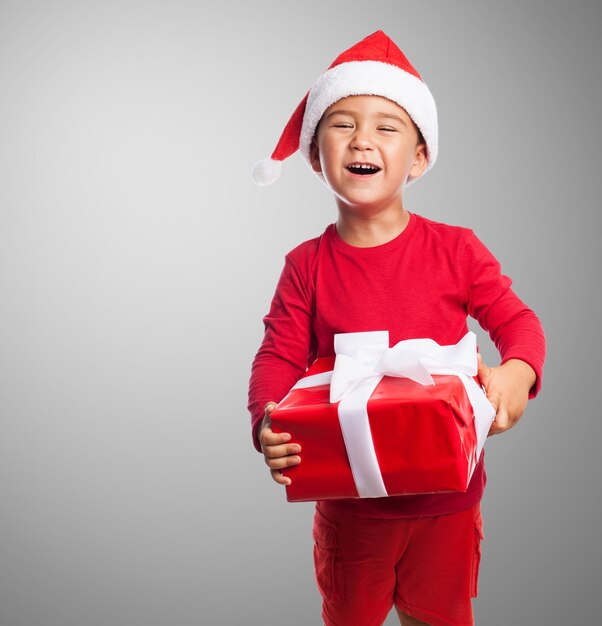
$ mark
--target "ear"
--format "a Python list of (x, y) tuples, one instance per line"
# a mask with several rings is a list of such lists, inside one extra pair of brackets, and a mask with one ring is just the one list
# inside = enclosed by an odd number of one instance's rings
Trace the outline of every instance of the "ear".
[(426, 168), (428, 163), (426, 147), (426, 143), (421, 143), (417, 145), (415, 150), (414, 159), (413, 163), (408, 175), (408, 178), (414, 179), (417, 178), (423, 174)]
[(321, 172), (322, 170), (319, 155), (319, 150), (314, 136), (311, 141), (309, 155), (310, 159), (310, 163), (313, 170), (317, 172)]

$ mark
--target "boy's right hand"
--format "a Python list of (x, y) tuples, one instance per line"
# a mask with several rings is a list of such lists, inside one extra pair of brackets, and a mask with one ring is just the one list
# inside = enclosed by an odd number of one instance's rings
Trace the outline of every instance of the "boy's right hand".
[(296, 465), (301, 462), (301, 458), (296, 454), (302, 450), (300, 444), (288, 443), (292, 436), (288, 433), (274, 433), (271, 428), (270, 414), (278, 404), (275, 402), (268, 402), (265, 407), (265, 415), (259, 428), (259, 434), (258, 438), (263, 452), (266, 463), (270, 469), (272, 477), (278, 484), (285, 485), (290, 485), (292, 481), (289, 477), (283, 476), (280, 470), (287, 467)]

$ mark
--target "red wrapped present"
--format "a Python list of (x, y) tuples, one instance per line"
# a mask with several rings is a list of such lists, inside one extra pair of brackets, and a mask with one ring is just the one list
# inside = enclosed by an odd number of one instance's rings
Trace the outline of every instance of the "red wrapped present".
[(283, 474), (291, 478), (291, 484), (286, 487), (288, 501), (298, 501), (458, 491), (466, 491), (495, 413), (477, 380), (476, 337), (471, 331), (457, 344), (444, 347), (429, 339), (404, 340), (389, 349), (388, 330), (365, 333), (348, 333), (335, 335), (336, 357), (319, 357), (271, 414), (272, 429), (276, 432), (290, 432), (294, 441), (302, 446), (301, 464), (283, 470)]

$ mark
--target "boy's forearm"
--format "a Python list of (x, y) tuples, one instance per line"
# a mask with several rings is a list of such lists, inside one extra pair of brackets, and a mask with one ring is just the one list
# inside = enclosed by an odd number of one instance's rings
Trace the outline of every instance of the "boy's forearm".
[(501, 367), (512, 368), (520, 377), (525, 383), (527, 389), (531, 389), (537, 380), (537, 375), (533, 367), (523, 360), (516, 358), (511, 358), (504, 362)]
[(274, 358), (268, 359), (256, 358), (253, 364), (249, 385), (248, 408), (251, 414), (252, 437), (255, 448), (261, 452), (261, 448), (258, 439), (258, 431), (265, 414), (265, 406), (267, 402), (279, 402), (301, 376), (303, 372), (294, 367), (285, 360)]
[(494, 331), (491, 335), (502, 358), (502, 364), (518, 361), (522, 372), (526, 371), (525, 376), (534, 382), (529, 389), (529, 398), (531, 399), (537, 396), (541, 387), (546, 350), (546, 340), (541, 323), (535, 314), (530, 310), (501, 325), (501, 330)]

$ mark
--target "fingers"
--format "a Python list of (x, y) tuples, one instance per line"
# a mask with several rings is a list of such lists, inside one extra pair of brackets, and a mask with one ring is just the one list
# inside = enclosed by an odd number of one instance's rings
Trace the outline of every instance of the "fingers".
[(495, 421), (500, 431), (504, 431), (509, 428), (509, 424), (508, 413), (505, 407), (500, 407), (496, 415)]
[(277, 404), (276, 402), (271, 401), (267, 403), (266, 404), (264, 408), (265, 411), (268, 415), (276, 408)]
[(271, 428), (270, 415), (277, 406), (277, 402), (267, 402), (264, 408), (265, 414), (260, 427), (258, 439), (262, 448), (265, 446), (272, 446), (284, 443), (290, 440), (291, 437), (289, 433), (274, 433)]
[(277, 445), (268, 445), (263, 448), (264, 455), (266, 463), (271, 469), (280, 469), (299, 464), (301, 461), (300, 457), (296, 456), (301, 450), (301, 446), (298, 444), (283, 444)]
[(279, 484), (286, 485), (290, 485), (292, 481), (289, 477), (284, 476), (280, 470), (297, 465), (301, 462), (301, 458), (293, 453), (301, 451), (301, 447), (297, 444), (292, 444), (289, 446), (280, 446), (270, 447), (264, 450), (264, 456), (266, 464), (270, 467), (271, 477)]
[(264, 459), (270, 470), (271, 476), (278, 484), (285, 485), (290, 485), (292, 481), (289, 477), (284, 476), (280, 470), (297, 465), (301, 462), (301, 457), (295, 454), (301, 451), (301, 446), (297, 444), (282, 444), (282, 445), (262, 447), (264, 454)]
[(274, 481), (281, 485), (285, 485), (286, 486), (291, 484), (291, 479), (283, 475), (280, 470), (271, 470), (271, 474)]
[(260, 445), (264, 454), (264, 459), (270, 470), (271, 475), (274, 481), (281, 485), (290, 485), (292, 481), (289, 477), (283, 475), (280, 470), (297, 465), (301, 462), (301, 458), (297, 455), (301, 450), (300, 444), (289, 443), (291, 438), (290, 433), (275, 433), (271, 428), (269, 416), (277, 405), (275, 402), (268, 402), (265, 406), (265, 410), (264, 425), (261, 430), (259, 436)]
[(477, 373), (479, 379), (482, 385), (486, 386), (486, 384), (491, 374), (491, 368), (486, 365), (483, 361), (480, 353), (477, 353), (478, 370)]
[(259, 436), (259, 440), (262, 446), (274, 446), (286, 443), (286, 442), (290, 441), (291, 437), (290, 433), (274, 433), (272, 430), (270, 425), (263, 426), (263, 428)]
[(491, 426), (487, 436), (489, 436), (503, 433), (510, 429), (513, 426), (510, 423), (508, 412), (505, 407), (500, 407), (497, 411), (494, 421)]
[(488, 432), (488, 437), (492, 435), (498, 434), (500, 432), (498, 418), (499, 410), (499, 397), (496, 393), (486, 396), (489, 401), (495, 410), (496, 414)]

